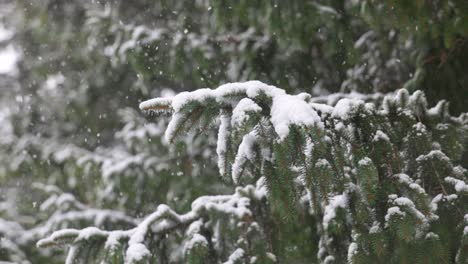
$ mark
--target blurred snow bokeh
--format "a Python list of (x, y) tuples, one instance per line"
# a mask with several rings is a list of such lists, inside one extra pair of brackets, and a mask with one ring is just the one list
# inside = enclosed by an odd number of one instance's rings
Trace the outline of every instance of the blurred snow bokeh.
[[(0, 45), (0, 74), (4, 74), (15, 75), (17, 72), (17, 67), (16, 69), (17, 62), (20, 56), (18, 51), (11, 45), (2, 48)], [(0, 43), (9, 39), (13, 36), (13, 32), (7, 29), (2, 25), (0, 23)]]

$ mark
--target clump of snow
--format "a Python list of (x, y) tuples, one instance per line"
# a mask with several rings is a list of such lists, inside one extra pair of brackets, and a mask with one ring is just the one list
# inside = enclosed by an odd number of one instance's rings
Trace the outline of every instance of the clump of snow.
[(11, 45), (8, 45), (6, 48), (0, 49), (0, 74), (16, 75), (18, 71), (17, 66), (17, 64), (21, 56), (18, 50)]
[(234, 127), (238, 126), (244, 123), (248, 118), (248, 112), (259, 112), (262, 110), (260, 106), (258, 106), (255, 102), (248, 98), (243, 98), (243, 99), (239, 101), (239, 102), (233, 110), (232, 115), (232, 120), (231, 122)]
[(369, 234), (373, 234), (377, 233), (381, 231), (380, 224), (379, 222), (375, 221), (369, 230)]
[(172, 107), (174, 111), (178, 112), (187, 104), (193, 101), (203, 102), (204, 101), (209, 98), (215, 98), (215, 96), (213, 92), (213, 90), (206, 88), (202, 89), (200, 89), (190, 92), (184, 92), (180, 93), (173, 97), (172, 102)]
[(424, 155), (420, 155), (416, 160), (418, 162), (419, 162), (432, 159), (436, 159), (444, 161), (448, 163), (450, 163), (450, 160), (442, 151), (438, 150), (433, 150), (428, 153), (429, 154)]
[(346, 98), (342, 98), (344, 99), (339, 100), (335, 107), (334, 108), (332, 115), (332, 117), (337, 118), (341, 118), (339, 119), (345, 120), (349, 119), (351, 113), (356, 110), (359, 106), (363, 105), (365, 103), (361, 100), (354, 100)]
[(402, 173), (400, 174), (396, 174), (395, 176), (399, 182), (408, 186), (409, 188), (414, 190), (420, 194), (424, 194), (426, 193), (424, 189), (418, 184), (413, 181), (408, 175)]
[(368, 157), (364, 157), (363, 159), (359, 160), (358, 165), (361, 166), (368, 166), (372, 164), (372, 160)]
[(441, 115), (448, 106), (448, 105), (447, 101), (443, 100), (441, 100), (433, 107), (427, 110), (427, 114), (430, 116), (434, 116)]
[(423, 92), (418, 90), (419, 91), (414, 92), (409, 98), (409, 105), (416, 115), (420, 116), (423, 115), (427, 108), (427, 101), (425, 96)]
[(385, 220), (386, 222), (385, 226), (387, 227), (391, 218), (395, 216), (397, 216), (404, 217), (406, 214), (400, 210), (401, 209), (397, 206), (393, 206), (393, 207), (388, 208), (387, 213), (385, 216)]
[(208, 246), (208, 242), (205, 237), (197, 233), (195, 234), (193, 234), (190, 240), (186, 242), (185, 246), (184, 247), (184, 252), (188, 252), (189, 251), (193, 248), (200, 245), (207, 247)]
[(274, 256), (274, 254), (270, 252), (266, 252), (266, 256), (271, 260), (274, 262), (277, 262), (277, 258), (275, 254)]
[(352, 91), (354, 92), (348, 93), (335, 93), (327, 95), (323, 95), (311, 98), (310, 102), (313, 103), (325, 104), (331, 106), (336, 106), (338, 102), (342, 99), (346, 98), (351, 100), (364, 101), (362, 102), (369, 101), (373, 102), (380, 101), (381, 101), (384, 96), (384, 94), (380, 93), (364, 94), (356, 92)]
[(201, 220), (197, 220), (190, 224), (190, 225), (186, 232), (188, 236), (192, 236), (197, 233), (200, 233), (201, 229), (203, 225), (203, 222)]
[(331, 221), (336, 217), (336, 212), (338, 208), (346, 209), (347, 207), (348, 201), (347, 197), (343, 194), (341, 195), (337, 195), (331, 198), (331, 199), (328, 205), (324, 208), (323, 225), (325, 230), (327, 229), (330, 222)]
[(318, 159), (316, 163), (315, 164), (316, 167), (321, 168), (327, 168), (331, 167), (330, 162), (329, 164), (328, 160), (324, 159)]
[(381, 130), (377, 130), (374, 136), (373, 141), (385, 141), (389, 142), (390, 140), (388, 136), (383, 132)]
[(323, 124), (321, 120), (316, 111), (311, 108), (307, 103), (294, 96), (288, 95), (281, 95), (273, 98), (273, 103), (271, 109), (271, 121), (276, 132), (281, 140), (287, 137), (289, 133), (289, 126), (294, 125), (308, 127), (318, 127), (323, 129)]
[(115, 230), (115, 231), (109, 233), (109, 234), (106, 240), (104, 248), (112, 250), (118, 249), (117, 248), (120, 242), (118, 241), (121, 239), (125, 237), (126, 237), (127, 232), (119, 230)]
[(55, 89), (65, 82), (65, 78), (62, 73), (57, 73), (59, 74), (48, 75), (45, 84), (46, 89), (52, 90)]
[(467, 171), (466, 169), (459, 165), (460, 166), (456, 166), (453, 168), (453, 172), (454, 176), (461, 178), (464, 176)]
[(257, 139), (257, 136), (255, 131), (253, 131), (248, 134), (244, 136), (240, 145), (239, 146), (235, 160), (232, 166), (232, 177), (233, 181), (237, 184), (243, 170), (243, 166), (247, 160), (253, 160), (255, 157), (255, 152), (253, 151), (253, 147)]
[(353, 258), (358, 252), (358, 247), (357, 243), (353, 242), (349, 245), (347, 255), (348, 263), (353, 263)]
[(218, 135), (217, 147), (216, 151), (218, 156), (218, 165), (219, 171), (221, 175), (225, 175), (226, 173), (226, 162), (225, 156), (229, 142), (228, 141), (230, 125), (230, 119), (228, 115), (222, 115), (220, 118), (220, 125)]
[(144, 244), (140, 243), (133, 243), (135, 244), (130, 244), (126, 252), (126, 262), (129, 263), (133, 263), (144, 260), (146, 258), (152, 255), (151, 254), (151, 253)]
[(407, 105), (409, 101), (409, 93), (407, 89), (400, 89), (396, 92), (395, 99), (396, 101), (403, 105), (400, 106), (404, 107), (407, 106)]
[(100, 236), (106, 236), (107, 234), (107, 233), (95, 227), (88, 227), (81, 230), (80, 230), (79, 234), (76, 238), (75, 241), (86, 240), (90, 239), (91, 237)]
[(456, 192), (461, 193), (468, 193), (468, 183), (467, 185), (464, 181), (451, 177), (447, 177), (443, 180), (448, 183), (453, 185), (456, 191)]
[(443, 196), (444, 198), (443, 194), (439, 194), (435, 196), (431, 201), (431, 210), (434, 212), (436, 212), (438, 208), (438, 204), (441, 200), (442, 202)]
[(36, 247), (42, 247), (48, 244), (54, 244), (61, 240), (68, 238), (69, 239), (71, 238), (72, 240), (76, 238), (79, 234), (81, 230), (73, 229), (64, 229), (62, 230), (58, 230), (51, 234), (48, 238), (39, 240), (36, 245), (38, 246)]
[(409, 199), (405, 197), (395, 197), (395, 195), (393, 195), (389, 196), (390, 200), (390, 202), (396, 205), (397, 206), (391, 207), (387, 210), (387, 214), (385, 217), (386, 222), (386, 226), (388, 226), (390, 218), (394, 216), (395, 215), (399, 215), (403, 217), (406, 215), (405, 212), (402, 212), (401, 209), (405, 209), (405, 211), (419, 220), (420, 224), (420, 228), (425, 228), (428, 224), (428, 220), (425, 215), (418, 210), (413, 202)]
[(413, 128), (417, 130), (418, 132), (425, 133), (427, 132), (426, 127), (423, 123), (420, 122), (416, 123), (414, 126), (413, 124)]
[(244, 259), (245, 253), (244, 249), (238, 248), (231, 254), (226, 262), (223, 263), (226, 264), (233, 264), (238, 263), (238, 261), (242, 260), (243, 257)]
[(425, 237), (425, 239), (439, 239), (439, 235), (438, 235), (433, 232), (428, 232)]
[(335, 263), (335, 257), (328, 255), (323, 261), (324, 264), (330, 264)]
[(322, 114), (326, 114), (329, 115), (333, 113), (334, 107), (324, 104), (313, 103), (309, 103), (309, 104), (313, 109), (322, 113)]
[(410, 212), (424, 223), (426, 220), (425, 216), (418, 210), (416, 208), (413, 202), (409, 199), (405, 197), (398, 197), (398, 198), (394, 200), (394, 203), (399, 206), (404, 206), (410, 210)]

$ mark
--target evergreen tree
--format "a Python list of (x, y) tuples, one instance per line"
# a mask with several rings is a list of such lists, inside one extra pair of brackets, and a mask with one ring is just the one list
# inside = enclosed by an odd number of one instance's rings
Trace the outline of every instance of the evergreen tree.
[[(435, 263), (448, 262), (465, 263), (467, 259), (468, 173), (459, 163), (468, 131), (466, 114), (456, 117), (451, 117), (444, 101), (429, 109), (423, 92), (417, 91), (411, 95), (403, 89), (385, 97), (381, 103), (369, 103), (353, 98), (341, 98), (335, 106), (317, 103), (309, 94), (289, 95), (282, 90), (256, 81), (241, 83), (230, 83), (214, 89), (205, 89), (181, 93), (173, 97), (156, 98), (142, 103), (139, 108), (159, 114), (171, 113), (172, 117), (165, 132), (166, 141), (173, 142), (187, 131), (204, 132), (219, 117), (219, 127), (217, 147), (219, 173), (225, 181), (231, 181), (238, 186), (233, 195), (203, 196), (195, 200), (187, 213), (179, 214), (166, 205), (160, 205), (156, 211), (134, 225), (131, 229), (107, 231), (93, 227), (61, 230), (38, 242), (39, 247), (71, 244), (67, 259), (70, 263), (83, 258), (89, 262), (90, 253), (96, 250), (95, 243), (100, 243), (106, 252), (91, 257), (98, 260), (100, 256), (107, 261), (123, 260), (127, 263), (169, 262), (175, 253), (182, 252), (186, 263), (216, 263), (224, 261), (228, 263), (285, 263), (311, 261), (327, 263)], [(182, 235), (184, 243), (175, 246), (172, 237)]]
[[(359, 1), (236, 1), (206, 0), (150, 1), (146, 0), (60, 1), (0, 0), (0, 65), (5, 61), (4, 50), (17, 55), (16, 67), (8, 73), (0, 68), (0, 260), (18, 263), (62, 263), (66, 259), (83, 263), (102, 262), (120, 263), (133, 260), (153, 263), (270, 262), (285, 263), (347, 262), (349, 253), (352, 262), (463, 262), (467, 259), (466, 216), (466, 132), (468, 7), (466, 0), (397, 2)], [(224, 85), (211, 91), (202, 90), (170, 97), (182, 91), (247, 80), (261, 80), (284, 90), (253, 82)], [(144, 116), (135, 108), (143, 99), (165, 97), (141, 105), (152, 114)], [(70, 244), (70, 249), (55, 245)]]

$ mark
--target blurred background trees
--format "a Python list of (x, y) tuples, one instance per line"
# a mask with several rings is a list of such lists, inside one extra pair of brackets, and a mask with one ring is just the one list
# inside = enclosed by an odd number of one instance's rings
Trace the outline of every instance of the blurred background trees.
[[(166, 203), (176, 210), (186, 210), (199, 195), (232, 192), (234, 186), (218, 181), (214, 160), (216, 139), (210, 129), (204, 136), (191, 135), (174, 146), (169, 146), (162, 137), (166, 124), (158, 119), (141, 116), (136, 107), (141, 100), (204, 87), (216, 87), (227, 82), (256, 79), (282, 88), (293, 94), (306, 91), (314, 96), (353, 92), (368, 94), (385, 93), (404, 87), (411, 91), (424, 90), (430, 105), (442, 99), (449, 101), (451, 114), (457, 115), (468, 110), (468, 1), (427, 0), (388, 2), (368, 0), (338, 1), (227, 1), (223, 0), (169, 1), (134, 0), (82, 1), (47, 0), (40, 1), (8, 0), (0, 2), (1, 33), (0, 49), (15, 54), (18, 60), (14, 68), (0, 73), (0, 219), (6, 223), (1, 225), (0, 260), (28, 260), (33, 263), (43, 259), (60, 262), (63, 258), (57, 252), (39, 251), (33, 245), (38, 237), (21, 238), (16, 234), (35, 227), (46, 226), (38, 235), (63, 227), (83, 227), (89, 219), (62, 219), (51, 226), (49, 207), (39, 205), (51, 194), (35, 187), (34, 182), (57, 186), (89, 207), (118, 210), (138, 218), (153, 211), (159, 203)], [(59, 210), (68, 211), (73, 207), (67, 206)]]

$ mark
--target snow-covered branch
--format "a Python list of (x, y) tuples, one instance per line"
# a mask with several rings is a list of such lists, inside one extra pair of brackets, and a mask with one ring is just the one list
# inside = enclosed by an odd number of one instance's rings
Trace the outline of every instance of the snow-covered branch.
[(266, 187), (262, 185), (262, 180), (255, 186), (249, 185), (245, 187), (237, 189), (235, 193), (231, 195), (205, 196), (199, 198), (192, 203), (192, 210), (184, 214), (178, 214), (166, 205), (159, 205), (156, 211), (145, 218), (138, 223), (135, 228), (124, 230), (116, 230), (108, 231), (93, 227), (89, 227), (81, 230), (75, 229), (64, 229), (54, 232), (46, 238), (42, 239), (37, 242), (37, 247), (47, 247), (65, 244), (70, 244), (72, 249), (69, 252), (69, 258), (73, 258), (74, 248), (85, 242), (93, 240), (104, 240), (107, 251), (117, 248), (120, 243), (127, 241), (125, 258), (127, 263), (135, 263), (144, 259), (150, 257), (150, 251), (145, 244), (145, 241), (149, 235), (163, 237), (161, 236), (175, 229), (184, 228), (198, 219), (205, 218), (209, 219), (213, 213), (227, 217), (233, 218), (237, 221), (244, 221), (253, 216), (250, 207), (252, 201), (258, 202), (264, 200), (266, 196)]

